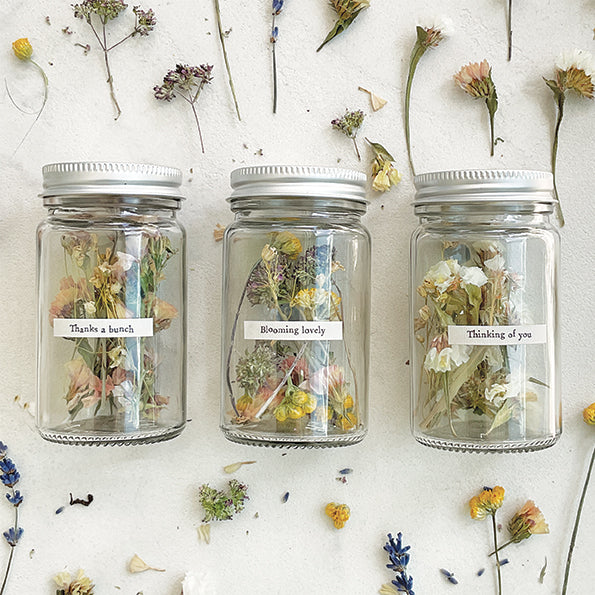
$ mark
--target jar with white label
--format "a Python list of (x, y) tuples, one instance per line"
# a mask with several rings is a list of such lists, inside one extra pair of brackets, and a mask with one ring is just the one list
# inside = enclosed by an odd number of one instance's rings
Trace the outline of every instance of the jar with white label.
[(561, 434), (561, 416), (557, 307), (557, 280), (559, 260), (559, 234), (550, 221), (555, 206), (551, 173), (536, 171), (468, 170), (431, 173), (416, 176), (415, 211), (422, 223), (413, 234), (411, 248), (411, 333), (412, 428), (415, 438), (422, 444), (444, 449), (488, 452), (525, 451), (537, 450), (553, 445)]
[(42, 436), (49, 441), (72, 444), (134, 444), (161, 441), (178, 435), (184, 427), (186, 418), (185, 269), (185, 232), (175, 218), (183, 198), (180, 193), (182, 175), (179, 169), (151, 165), (97, 162), (52, 163), (43, 167), (43, 201), (49, 215), (38, 227), (38, 392), (37, 425)]
[(349, 170), (321, 167), (266, 166), (241, 168), (231, 173), (232, 196), (228, 199), (236, 219), (225, 232), (224, 253), (221, 427), (226, 437), (235, 442), (253, 445), (315, 447), (343, 446), (360, 442), (367, 432), (367, 416), (370, 286), (370, 236), (360, 221), (368, 206), (365, 197), (366, 175)]

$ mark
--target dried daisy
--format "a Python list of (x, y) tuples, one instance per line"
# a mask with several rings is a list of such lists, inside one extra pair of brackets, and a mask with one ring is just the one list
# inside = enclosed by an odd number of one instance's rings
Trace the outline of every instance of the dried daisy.
[(489, 113), (490, 129), (490, 156), (494, 155), (495, 138), (494, 133), (494, 117), (498, 107), (498, 100), (495, 86), (491, 76), (492, 70), (486, 59), (479, 63), (470, 63), (462, 67), (460, 71), (454, 75), (454, 79), (458, 86), (473, 98), (477, 98), (484, 99)]
[(166, 570), (152, 567), (147, 564), (136, 554), (135, 554), (128, 564), (128, 568), (129, 572), (134, 573), (139, 573), (144, 572), (150, 570), (161, 572), (165, 572)]
[(370, 7), (370, 0), (330, 0), (330, 3), (336, 11), (339, 18), (336, 22), (333, 28), (328, 34), (322, 44), (318, 47), (317, 52), (321, 50), (325, 45), (348, 28), (362, 11)]
[(556, 184), (556, 167), (559, 133), (564, 113), (564, 106), (567, 91), (573, 91), (581, 97), (593, 99), (594, 95), (594, 86), (593, 75), (595, 70), (592, 55), (588, 52), (576, 49), (571, 52), (565, 52), (557, 60), (555, 66), (555, 79), (548, 80), (544, 78), (546, 84), (553, 92), (557, 108), (557, 116), (552, 147), (551, 160), (554, 183), (554, 192), (557, 203), (556, 216), (561, 227), (565, 224)]

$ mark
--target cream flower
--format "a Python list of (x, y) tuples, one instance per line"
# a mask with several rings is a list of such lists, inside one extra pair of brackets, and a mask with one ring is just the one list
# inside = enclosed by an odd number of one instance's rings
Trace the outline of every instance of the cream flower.
[(199, 573), (192, 571), (185, 574), (182, 584), (182, 595), (216, 595), (215, 587), (207, 574), (203, 572)]
[(479, 287), (481, 287), (486, 284), (488, 280), (487, 277), (479, 267), (471, 267), (462, 266), (460, 269), (461, 285), (463, 288), (467, 285), (473, 285)]
[(495, 256), (489, 259), (484, 261), (484, 265), (489, 269), (496, 272), (503, 271), (505, 266), (505, 261), (502, 255), (496, 254)]
[(451, 259), (446, 261), (441, 261), (429, 269), (424, 280), (431, 283), (443, 294), (455, 280), (461, 268), (457, 261)]
[(420, 25), (427, 31), (433, 30), (434, 31), (440, 32), (442, 38), (452, 36), (455, 29), (453, 22), (451, 19), (442, 15), (432, 15), (421, 20)]
[(424, 363), (424, 369), (436, 372), (448, 372), (453, 370), (468, 361), (473, 347), (466, 345), (453, 345), (455, 346), (445, 348), (439, 351), (436, 347), (432, 347), (427, 354)]
[(91, 318), (95, 317), (96, 311), (96, 306), (95, 302), (91, 301), (88, 301), (84, 303), (84, 309), (86, 317)]
[(583, 70), (587, 76), (593, 76), (595, 73), (595, 66), (592, 54), (586, 51), (576, 49), (563, 52), (558, 58), (555, 63), (556, 68), (562, 71), (566, 71), (572, 68), (579, 70)]

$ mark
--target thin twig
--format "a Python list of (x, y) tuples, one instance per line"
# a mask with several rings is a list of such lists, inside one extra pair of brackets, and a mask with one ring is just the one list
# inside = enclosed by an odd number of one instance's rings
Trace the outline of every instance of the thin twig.
[(497, 528), (496, 523), (495, 512), (491, 513), (492, 520), (493, 532), (495, 553), (497, 569), (498, 583), (498, 595), (502, 595), (502, 590), (501, 571), (497, 539)]
[(225, 42), (225, 38), (222, 25), (220, 11), (219, 0), (214, 0), (218, 28), (218, 32), (222, 48), (225, 63), (228, 75), (229, 83), (238, 119), (241, 121), (241, 117), (232, 77), (230, 65), (228, 59)]

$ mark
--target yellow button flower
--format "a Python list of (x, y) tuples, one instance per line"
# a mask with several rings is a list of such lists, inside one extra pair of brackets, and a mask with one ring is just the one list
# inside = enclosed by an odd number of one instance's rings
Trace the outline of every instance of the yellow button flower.
[(336, 528), (339, 529), (343, 528), (346, 522), (350, 517), (350, 511), (349, 507), (345, 504), (337, 504), (333, 502), (326, 505), (325, 510), (326, 515), (330, 517), (333, 521)]
[(26, 61), (30, 60), (33, 53), (33, 49), (28, 39), (29, 38), (20, 38), (12, 43), (13, 52), (17, 58), (21, 60)]
[(487, 515), (493, 514), (502, 506), (504, 498), (505, 490), (500, 485), (493, 488), (484, 488), (478, 496), (474, 496), (469, 502), (471, 517), (476, 520), (481, 520), (485, 519)]
[(583, 410), (583, 418), (585, 422), (589, 425), (595, 425), (595, 403), (593, 403)]

